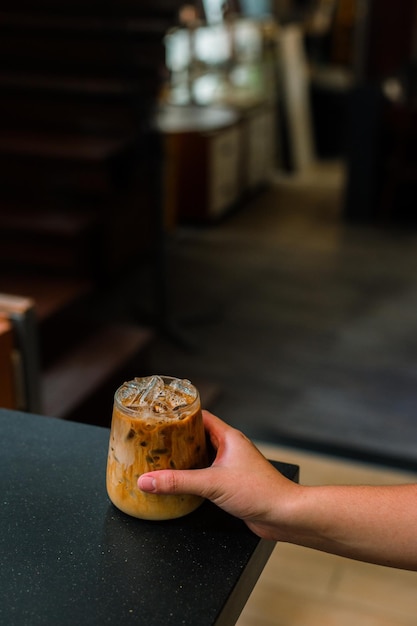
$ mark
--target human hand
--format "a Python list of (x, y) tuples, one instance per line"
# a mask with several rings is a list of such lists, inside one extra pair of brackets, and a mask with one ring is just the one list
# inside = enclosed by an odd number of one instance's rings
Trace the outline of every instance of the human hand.
[(417, 484), (392, 485), (388, 486), (337, 485), (308, 487), (302, 486), (287, 479), (267, 460), (247, 437), (207, 411), (203, 411), (204, 425), (217, 456), (209, 468), (190, 470), (160, 470), (144, 474), (138, 480), (138, 487), (144, 491), (157, 494), (185, 494), (198, 495), (208, 499), (229, 513), (242, 519), (253, 532), (263, 538), (288, 542), (378, 564), (417, 570), (416, 516), (417, 512)]
[(190, 470), (160, 470), (144, 474), (138, 480), (138, 487), (143, 491), (158, 494), (187, 494), (198, 495), (208, 499), (229, 513), (244, 520), (250, 529), (261, 537), (280, 540), (277, 509), (284, 510), (286, 501), (298, 486), (280, 474), (244, 434), (228, 425), (207, 411), (203, 411), (204, 424), (216, 454), (215, 459), (209, 468)]

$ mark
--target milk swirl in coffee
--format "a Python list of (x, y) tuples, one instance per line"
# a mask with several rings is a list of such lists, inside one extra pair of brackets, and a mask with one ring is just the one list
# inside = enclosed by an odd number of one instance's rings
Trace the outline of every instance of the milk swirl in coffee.
[(140, 475), (149, 471), (164, 469), (188, 469), (205, 467), (208, 463), (205, 436), (201, 413), (200, 399), (197, 389), (189, 381), (165, 376), (152, 376), (144, 378), (136, 378), (121, 385), (115, 394), (107, 466), (107, 492), (114, 505), (127, 514), (144, 519), (160, 520), (180, 517), (196, 509), (203, 500), (196, 496), (157, 495), (141, 492), (137, 486), (137, 480)]

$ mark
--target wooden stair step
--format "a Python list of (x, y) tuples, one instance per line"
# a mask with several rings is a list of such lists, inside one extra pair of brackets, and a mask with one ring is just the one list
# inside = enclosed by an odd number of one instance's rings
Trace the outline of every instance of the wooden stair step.
[(158, 29), (154, 32), (129, 32), (128, 28), (117, 33), (117, 41), (112, 41), (116, 34), (103, 30), (91, 33), (86, 30), (64, 29), (59, 32), (51, 31), (51, 35), (42, 28), (38, 32), (18, 27), (14, 33), (6, 29), (2, 30), (0, 25), (0, 66), (3, 70), (25, 68), (34, 71), (41, 69), (66, 72), (75, 71), (81, 75), (95, 71), (100, 72), (104, 75), (113, 74), (117, 71), (131, 74), (158, 67), (162, 68), (165, 58), (163, 39), (166, 32)]
[(58, 100), (53, 98), (30, 96), (27, 100), (19, 96), (2, 93), (0, 97), (0, 129), (18, 129), (56, 131), (63, 131), (94, 133), (136, 133), (143, 118), (139, 112), (145, 112), (144, 102), (137, 110), (132, 106), (122, 103), (102, 103), (98, 105), (93, 102), (71, 102), (70, 98)]
[(40, 33), (51, 35), (55, 38), (57, 33), (60, 35), (69, 33), (78, 35), (85, 34), (91, 39), (98, 36), (113, 36), (112, 43), (115, 36), (119, 35), (125, 39), (140, 36), (140, 42), (155, 39), (159, 39), (165, 35), (168, 28), (172, 27), (172, 21), (159, 17), (137, 17), (122, 13), (114, 15), (107, 15), (99, 13), (93, 16), (74, 13), (73, 15), (63, 15), (59, 13), (21, 12), (4, 11), (3, 7), (0, 11), (0, 31), (13, 34), (17, 31)]
[(117, 133), (125, 137), (134, 134), (142, 127), (144, 118), (148, 118), (158, 91), (158, 83), (155, 70), (147, 76), (142, 74), (140, 81), (121, 77), (79, 76), (68, 76), (48, 74), (29, 74), (25, 72), (0, 72), (0, 125), (4, 130), (21, 129), (39, 131), (39, 130), (96, 135), (113, 136)]
[(139, 0), (118, 0), (117, 2), (114, 0), (60, 0), (58, 4), (56, 0), (39, 0), (35, 3), (31, 0), (15, 0), (8, 6), (1, 7), (3, 11), (9, 10), (11, 12), (32, 12), (30, 13), (40, 12), (57, 13), (69, 15), (77, 14), (86, 15), (105, 15), (116, 16), (122, 14), (145, 16), (152, 16), (157, 15), (163, 17), (170, 18), (174, 24), (179, 7), (183, 4), (182, 0)]
[(32, 299), (35, 304), (36, 315), (40, 323), (46, 322), (51, 318), (64, 309), (85, 298), (87, 294), (91, 293), (92, 287), (91, 281), (84, 279), (69, 279), (49, 277), (41, 277), (37, 274), (4, 273), (4, 269), (0, 274), (0, 292), (18, 296), (25, 296)]
[(57, 210), (57, 208), (47, 209), (35, 206), (25, 207), (18, 205), (9, 204), (2, 206), (2, 211), (0, 215), (0, 233), (7, 233), (8, 236), (16, 232), (20, 234), (26, 233), (32, 236), (42, 237), (49, 236), (72, 239), (90, 231), (97, 225), (97, 216), (96, 212), (91, 211), (70, 211), (63, 209)]
[(89, 276), (93, 278), (97, 271), (98, 259), (88, 242), (72, 241), (68, 240), (64, 242), (51, 239), (45, 243), (33, 237), (16, 237), (12, 239), (3, 239), (0, 235), (0, 262), (10, 270), (27, 268), (29, 272), (40, 271), (44, 274), (68, 276)]
[(110, 194), (119, 188), (123, 179), (128, 171), (134, 155), (138, 153), (135, 143), (136, 138), (129, 133), (124, 136), (111, 137), (57, 132), (34, 132), (16, 131), (4, 129), (0, 134), (0, 177), (3, 194), (7, 192), (11, 193), (15, 187), (18, 191), (22, 189), (22, 178), (25, 182), (24, 190), (37, 194), (47, 192), (65, 195), (72, 193), (87, 194), (98, 196)]
[(19, 72), (4, 71), (0, 72), (0, 89), (32, 94), (37, 92), (49, 94), (61, 93), (66, 96), (76, 95), (100, 98), (125, 98), (142, 92), (141, 82), (132, 78), (116, 75), (112, 77), (96, 75), (86, 75), (70, 74), (66, 75), (42, 73), (36, 74), (26, 72), (20, 68)]
[(87, 336), (93, 327), (92, 322), (84, 320), (84, 311), (93, 288), (91, 281), (84, 278), (76, 278), (41, 276), (39, 272), (28, 273), (10, 272), (5, 274), (4, 269), (0, 276), (0, 293), (30, 298), (34, 304), (39, 336), (40, 358), (42, 367), (47, 367), (69, 349), (83, 337)]
[(14, 155), (23, 157), (52, 160), (82, 162), (83, 164), (103, 162), (123, 153), (127, 147), (132, 145), (133, 139), (128, 135), (120, 137), (88, 136), (83, 134), (35, 132), (30, 133), (10, 130), (2, 132), (0, 136), (0, 154), (9, 157)]
[(71, 212), (55, 208), (50, 210), (38, 209), (34, 206), (29, 208), (5, 204), (0, 215), (0, 261), (10, 267), (30, 265), (34, 268), (48, 268), (53, 272), (63, 271), (81, 275), (91, 275), (95, 273), (98, 254), (98, 230), (100, 226), (98, 216), (91, 212)]
[(148, 116), (152, 105), (149, 96), (135, 104), (133, 97), (112, 101), (108, 99), (100, 99), (76, 94), (70, 95), (66, 92), (55, 94), (16, 92), (5, 92), (0, 83), (0, 128), (5, 129), (27, 130), (80, 133), (95, 135), (99, 133), (113, 136), (117, 133), (125, 136), (129, 133), (136, 134), (143, 123), (144, 116)]
[(154, 334), (148, 329), (126, 326), (106, 326), (98, 331), (43, 373), (43, 398), (45, 414), (65, 419), (69, 419), (106, 426), (110, 425), (114, 391), (125, 379), (147, 374), (149, 352)]

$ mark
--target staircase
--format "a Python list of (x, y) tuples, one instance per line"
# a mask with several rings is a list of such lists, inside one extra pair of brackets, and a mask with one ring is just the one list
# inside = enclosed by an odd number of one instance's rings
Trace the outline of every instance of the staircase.
[[(32, 2), (17, 0), (0, 11), (0, 263), (14, 266), (56, 270), (58, 262), (59, 270), (103, 280), (120, 270), (128, 261), (137, 258), (137, 233), (148, 233), (142, 239), (149, 247), (155, 243), (154, 214), (158, 207), (154, 184), (157, 173), (155, 163), (160, 156), (159, 140), (150, 127), (151, 114), (164, 76), (164, 35), (175, 22), (178, 2), (118, 0), (74, 2), (68, 0)], [(51, 240), (64, 242), (57, 254)]]
[(159, 201), (157, 186), (162, 155), (159, 138), (152, 128), (152, 114), (164, 76), (164, 35), (175, 22), (180, 1), (156, 0), (12, 0), (0, 9), (0, 292), (32, 297), (39, 322), (43, 413), (107, 426), (114, 388), (127, 377), (146, 374), (153, 333), (146, 328), (99, 324), (88, 317), (88, 301), (100, 287), (118, 279), (123, 270), (151, 254), (158, 243)]

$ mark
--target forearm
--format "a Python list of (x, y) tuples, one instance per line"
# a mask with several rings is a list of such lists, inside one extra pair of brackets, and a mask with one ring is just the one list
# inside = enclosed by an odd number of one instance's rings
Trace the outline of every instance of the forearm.
[(400, 486), (345, 486), (299, 487), (293, 492), (290, 501), (280, 510), (279, 539), (293, 543), (352, 558), (395, 567), (417, 570), (417, 485), (402, 485)]

